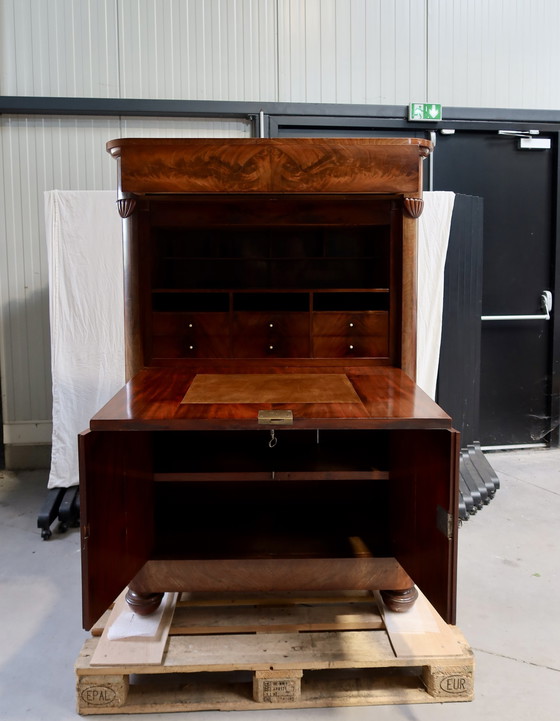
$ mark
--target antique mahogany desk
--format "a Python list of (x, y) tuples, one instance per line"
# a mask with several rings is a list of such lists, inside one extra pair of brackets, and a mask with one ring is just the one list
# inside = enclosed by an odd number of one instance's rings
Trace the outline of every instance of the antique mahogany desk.
[(159, 139), (125, 139), (108, 142), (108, 150), (119, 162), (118, 208), (124, 222), (127, 385), (95, 416), (80, 440), (84, 627), (89, 628), (126, 585), (130, 606), (149, 614), (165, 591), (289, 591), (379, 589), (393, 608), (413, 604), (415, 583), (420, 587), (446, 621), (455, 622), (458, 437), (448, 416), (415, 385), (416, 220), (422, 209), (422, 157), (430, 153), (430, 143), (419, 139)]

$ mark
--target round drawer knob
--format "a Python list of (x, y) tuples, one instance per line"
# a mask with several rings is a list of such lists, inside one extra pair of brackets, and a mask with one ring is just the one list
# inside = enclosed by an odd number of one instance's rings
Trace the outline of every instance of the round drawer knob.
[(269, 350), (273, 350), (274, 348), (274, 346), (273, 345), (269, 345)]
[(193, 345), (189, 345), (189, 350), (194, 350), (194, 346)]
[(271, 323), (269, 323), (269, 327), (272, 328), (274, 327), (274, 325), (271, 321)]
[(193, 328), (193, 323), (189, 323), (188, 326), (189, 328)]
[(349, 349), (352, 350), (354, 349), (354, 345), (349, 345)]
[(353, 328), (354, 327), (354, 323), (353, 322), (349, 322), (349, 327)]

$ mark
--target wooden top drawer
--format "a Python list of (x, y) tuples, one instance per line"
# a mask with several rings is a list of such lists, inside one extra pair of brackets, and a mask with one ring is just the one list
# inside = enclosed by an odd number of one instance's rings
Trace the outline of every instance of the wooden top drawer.
[(154, 336), (152, 346), (152, 358), (225, 358), (229, 357), (229, 336), (225, 335), (213, 335), (203, 336), (199, 338), (190, 338), (180, 335)]
[(236, 312), (234, 316), (234, 334), (242, 333), (254, 336), (265, 337), (275, 336), (282, 337), (309, 336), (309, 315), (304, 312)]
[(166, 336), (171, 335), (190, 336), (223, 335), (228, 333), (227, 326), (229, 322), (229, 314), (220, 312), (192, 313), (155, 312), (152, 317), (153, 336)]

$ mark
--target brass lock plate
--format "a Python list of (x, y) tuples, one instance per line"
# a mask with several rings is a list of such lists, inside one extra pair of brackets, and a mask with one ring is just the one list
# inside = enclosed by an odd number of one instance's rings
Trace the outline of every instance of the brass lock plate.
[(293, 425), (293, 412), (290, 410), (260, 410), (258, 413), (258, 424), (275, 425)]

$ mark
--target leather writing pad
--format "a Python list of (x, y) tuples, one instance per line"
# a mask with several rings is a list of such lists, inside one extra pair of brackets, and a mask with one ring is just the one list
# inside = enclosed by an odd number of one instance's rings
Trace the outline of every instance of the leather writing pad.
[(279, 403), (360, 403), (360, 399), (346, 375), (341, 374), (197, 374), (183, 399), (182, 403), (200, 404)]

